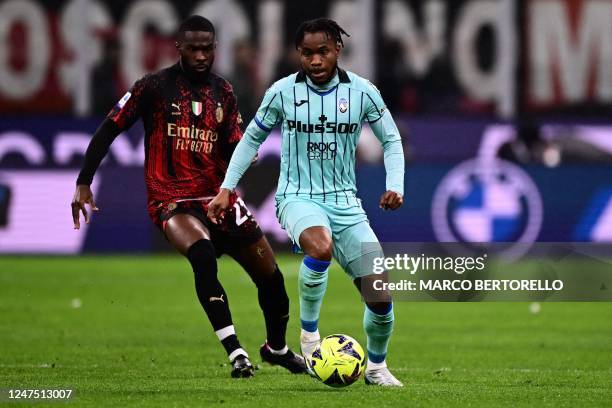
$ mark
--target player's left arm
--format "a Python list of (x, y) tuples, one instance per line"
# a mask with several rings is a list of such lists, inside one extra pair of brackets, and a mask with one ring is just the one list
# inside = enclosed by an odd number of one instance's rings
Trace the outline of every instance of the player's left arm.
[(364, 98), (364, 118), (370, 125), (373, 132), (382, 145), (384, 157), (384, 164), (386, 172), (386, 191), (382, 194), (379, 204), (380, 208), (394, 210), (400, 207), (403, 203), (405, 162), (401, 138), (399, 131), (377, 88), (373, 84), (368, 84), (368, 89)]

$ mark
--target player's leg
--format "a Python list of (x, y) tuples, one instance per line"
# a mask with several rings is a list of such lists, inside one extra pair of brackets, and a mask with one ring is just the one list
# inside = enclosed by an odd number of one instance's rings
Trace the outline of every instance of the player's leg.
[(363, 221), (341, 231), (336, 239), (337, 251), (343, 255), (337, 257), (345, 270), (353, 280), (365, 302), (363, 320), (363, 325), (367, 338), (368, 361), (365, 373), (366, 384), (389, 386), (403, 386), (401, 382), (394, 377), (387, 367), (386, 360), (389, 342), (393, 330), (394, 318), (392, 299), (389, 292), (385, 290), (374, 290), (374, 281), (385, 277), (372, 273), (373, 258), (382, 256), (382, 250), (378, 244), (378, 240), (367, 221)]
[(290, 350), (286, 343), (286, 331), (289, 318), (289, 300), (285, 288), (283, 276), (276, 262), (272, 248), (266, 238), (263, 236), (253, 244), (241, 245), (240, 239), (236, 239), (232, 249), (227, 251), (247, 272), (255, 284), (258, 290), (258, 301), (264, 315), (266, 326), (267, 339), (260, 349), (260, 353), (263, 360), (269, 363), (282, 366), (294, 373), (302, 373), (306, 371), (306, 366), (303, 358)]
[(197, 296), (215, 332), (226, 351), (230, 360), (233, 364), (232, 377), (248, 377), (253, 375), (254, 369), (248, 359), (248, 354), (241, 346), (235, 332), (229, 307), (227, 296), (217, 277), (217, 265), (214, 247), (210, 239), (210, 232), (199, 219), (192, 215), (181, 213), (175, 215), (166, 221), (164, 231), (170, 243), (183, 255), (188, 259), (193, 269)]
[(300, 340), (302, 354), (307, 358), (311, 355), (320, 340), (318, 325), (320, 311), (327, 284), (327, 272), (331, 262), (333, 247), (329, 220), (326, 213), (318, 204), (308, 200), (293, 200), (288, 203), (281, 205), (280, 217), (281, 224), (288, 232), (293, 241), (298, 244), (305, 254), (299, 270), (299, 290), (301, 331)]
[(329, 228), (321, 226), (313, 226), (305, 229), (299, 236), (300, 246), (305, 254), (299, 270), (299, 288), (300, 310), (301, 332), (300, 336), (301, 350), (305, 357), (309, 358), (320, 341), (318, 326), (320, 311), (327, 286), (328, 270), (331, 263), (333, 245)]
[(327, 285), (327, 274), (329, 266), (331, 262), (333, 245), (330, 232), (328, 228), (320, 226), (314, 226), (306, 229), (300, 234), (299, 239), (300, 246), (305, 254), (300, 269), (299, 279), (300, 301), (300, 313), (302, 329), (310, 332), (314, 332), (318, 330), (318, 323), (323, 297), (325, 293)]
[(364, 298), (365, 302), (363, 322), (363, 326), (367, 336), (367, 342), (368, 358), (365, 376), (366, 383), (372, 385), (395, 386), (403, 386), (403, 384), (392, 375), (387, 367), (386, 359), (389, 342), (393, 330), (394, 322), (393, 306), (390, 294), (386, 291), (376, 291), (372, 290), (374, 281), (381, 278), (379, 275), (369, 275), (353, 280), (356, 286)]

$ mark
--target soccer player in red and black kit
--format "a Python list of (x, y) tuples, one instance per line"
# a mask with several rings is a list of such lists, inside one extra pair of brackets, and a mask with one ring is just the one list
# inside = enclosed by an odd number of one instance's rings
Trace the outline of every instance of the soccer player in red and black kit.
[(210, 72), (214, 60), (216, 44), (214, 27), (210, 21), (200, 16), (192, 16), (183, 21), (179, 28), (176, 45), (181, 57), (175, 65), (144, 77), (135, 83), (131, 90), (118, 102), (95, 133), (87, 150), (83, 167), (79, 175), (72, 205), (74, 228), (79, 229), (81, 211), (87, 223), (91, 219), (84, 204), (97, 211), (90, 186), (95, 172), (116, 136), (141, 117), (145, 130), (145, 178), (148, 194), (148, 211), (152, 220), (164, 233), (169, 242), (190, 261), (194, 274), (197, 296), (232, 364), (232, 377), (251, 377), (254, 369), (237, 338), (232, 321), (227, 296), (217, 277), (217, 258), (225, 252), (235, 259), (248, 273), (257, 287), (259, 303), (265, 318), (267, 339), (260, 349), (262, 360), (280, 365), (295, 373), (305, 372), (306, 368), (303, 358), (289, 350), (284, 340), (289, 314), (289, 301), (285, 290), (283, 277), (276, 263), (271, 247), (244, 203), (236, 194), (232, 194), (232, 204), (219, 225), (210, 222), (206, 215), (208, 203), (218, 192), (234, 148), (242, 136), (239, 126), (241, 121), (232, 87), (226, 80)]

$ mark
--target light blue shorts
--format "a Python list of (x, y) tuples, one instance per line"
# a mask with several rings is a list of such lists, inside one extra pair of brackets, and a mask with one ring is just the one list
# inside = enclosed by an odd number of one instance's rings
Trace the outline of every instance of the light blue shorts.
[(365, 259), (372, 257), (383, 256), (378, 239), (371, 227), (364, 210), (359, 203), (348, 207), (300, 197), (289, 197), (277, 202), (277, 215), (281, 225), (286, 231), (293, 242), (299, 246), (299, 238), (302, 232), (308, 228), (316, 226), (323, 226), (330, 231), (333, 243), (333, 256), (349, 276), (353, 279), (372, 274), (372, 269), (363, 266), (372, 264)]

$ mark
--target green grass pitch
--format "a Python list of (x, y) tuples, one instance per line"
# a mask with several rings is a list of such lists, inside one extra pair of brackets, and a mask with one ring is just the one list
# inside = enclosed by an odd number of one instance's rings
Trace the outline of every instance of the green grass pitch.
[[(530, 313), (528, 303), (395, 303), (396, 326), (389, 353), (390, 368), (405, 384), (405, 389), (380, 389), (366, 386), (363, 381), (344, 389), (332, 389), (304, 375), (297, 376), (261, 363), (257, 351), (265, 336), (262, 316), (257, 305), (255, 286), (234, 262), (224, 257), (220, 262), (220, 277), (228, 293), (238, 335), (259, 369), (252, 380), (231, 380), (226, 357), (196, 299), (190, 268), (184, 259), (170, 256), (112, 257), (0, 257), (0, 388), (74, 388), (76, 395), (66, 406), (177, 406), (313, 407), (390, 406), (545, 406), (612, 406), (612, 303), (544, 303), (539, 314)], [(366, 345), (361, 323), (363, 307), (354, 288), (338, 267), (333, 266), (319, 326), (323, 334), (347, 333)], [(291, 348), (298, 350), (299, 327), (296, 280), (300, 257), (280, 256), (279, 261), (292, 302), (288, 339)]]

